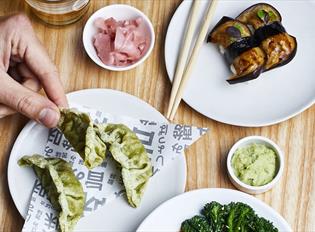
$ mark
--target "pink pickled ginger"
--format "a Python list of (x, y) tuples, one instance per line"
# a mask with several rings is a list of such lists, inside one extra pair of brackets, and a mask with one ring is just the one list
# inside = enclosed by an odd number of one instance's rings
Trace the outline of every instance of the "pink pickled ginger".
[(127, 66), (134, 63), (140, 59), (146, 52), (150, 43), (149, 33), (146, 26), (141, 17), (130, 20), (117, 21), (113, 18), (104, 19), (100, 18), (96, 19), (94, 23), (98, 30), (98, 33), (94, 37), (93, 43), (96, 50), (97, 54), (104, 64), (114, 66)]

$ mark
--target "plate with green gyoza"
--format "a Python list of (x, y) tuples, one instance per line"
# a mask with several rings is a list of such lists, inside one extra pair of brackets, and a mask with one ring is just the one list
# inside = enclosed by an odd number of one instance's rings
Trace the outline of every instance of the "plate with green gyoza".
[[(138, 192), (127, 194), (126, 198), (122, 197), (114, 199), (98, 210), (80, 219), (75, 227), (74, 231), (134, 231), (148, 214), (160, 204), (166, 200), (184, 192), (186, 180), (186, 163), (184, 155), (180, 155), (175, 157), (157, 176), (149, 181), (145, 189), (145, 194), (141, 195), (141, 204), (138, 198), (140, 196)], [(31, 168), (24, 168), (19, 166), (18, 162), (25, 155), (40, 154), (44, 152), (47, 141), (48, 129), (36, 123), (31, 121), (23, 129), (17, 139), (12, 149), (8, 166), (8, 180), (10, 192), (13, 200), (20, 214), (25, 218), (28, 211), (34, 184), (35, 175), (40, 176), (43, 172), (37, 168), (34, 168), (35, 174)], [(122, 154), (119, 150), (121, 148), (119, 143), (113, 141), (113, 137), (118, 140), (117, 134), (110, 134), (109, 131), (122, 131), (131, 142), (128, 146), (130, 149), (130, 144), (135, 146), (138, 154), (139, 146), (141, 152), (141, 146), (134, 144), (137, 140), (128, 129), (122, 126), (111, 125), (103, 126), (93, 125), (93, 131), (90, 127), (86, 130), (95, 133), (99, 133), (101, 140), (94, 140), (91, 134), (80, 142), (69, 128), (80, 130), (79, 126), (84, 122), (87, 126), (91, 125), (86, 116), (74, 113), (68, 119), (65, 115), (63, 123), (60, 127), (66, 137), (84, 161), (84, 164), (90, 168), (99, 165), (102, 157), (94, 156), (105, 147), (100, 146), (104, 140), (108, 144), (113, 144), (107, 148), (113, 155), (114, 159), (122, 164), (125, 160)], [(138, 98), (122, 92), (106, 89), (89, 89), (71, 93), (67, 96), (71, 106), (72, 103), (78, 104), (103, 111), (115, 115), (123, 115), (135, 118), (145, 118), (155, 121), (164, 123), (168, 121), (156, 110), (151, 106)], [(45, 168), (52, 173), (56, 173), (65, 167), (57, 161), (51, 160), (46, 161), (38, 157), (24, 157), (20, 164)], [(89, 148), (96, 146), (92, 149), (97, 152), (89, 155), (81, 150), (82, 141), (89, 144)], [(129, 170), (122, 170), (122, 176), (125, 176), (125, 186), (127, 191), (134, 181), (130, 182), (130, 186), (128, 187), (128, 183), (127, 179), (133, 175)], [(141, 182), (137, 188), (141, 192)], [(59, 185), (56, 179), (57, 190)], [(141, 162), (145, 161), (142, 156)], [(73, 199), (78, 196), (72, 196)], [(65, 113), (69, 116), (69, 112)], [(52, 170), (56, 167), (56, 171)]]

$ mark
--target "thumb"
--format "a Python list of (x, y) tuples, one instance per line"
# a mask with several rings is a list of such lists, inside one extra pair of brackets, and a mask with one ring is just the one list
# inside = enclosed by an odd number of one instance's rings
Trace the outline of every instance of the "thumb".
[(13, 109), (38, 122), (42, 124), (47, 127), (51, 128), (56, 126), (59, 120), (60, 116), (59, 110), (57, 106), (47, 98), (29, 89), (24, 87), (14, 80), (6, 73), (4, 71), (0, 71), (0, 83), (1, 87), (0, 96), (0, 103), (4, 104)]

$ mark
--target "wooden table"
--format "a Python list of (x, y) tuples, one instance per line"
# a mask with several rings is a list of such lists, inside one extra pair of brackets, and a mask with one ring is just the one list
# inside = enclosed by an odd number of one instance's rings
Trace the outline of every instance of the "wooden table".
[[(162, 113), (166, 113), (171, 86), (165, 70), (163, 49), (165, 35), (170, 18), (181, 1), (177, 0), (154, 0), (115, 1), (93, 0), (87, 14), (78, 22), (72, 25), (58, 28), (45, 25), (31, 15), (22, 0), (0, 0), (0, 15), (18, 11), (24, 11), (30, 16), (37, 35), (44, 44), (60, 71), (63, 84), (66, 92), (90, 88), (108, 88), (123, 91), (139, 97), (153, 106)], [(187, 150), (186, 154), (188, 169), (186, 190), (209, 187), (234, 188), (228, 179), (225, 164), (227, 152), (234, 142), (245, 136), (252, 135), (261, 135), (271, 138), (282, 148), (285, 154), (285, 167), (283, 177), (278, 185), (269, 192), (256, 196), (278, 211), (289, 223), (295, 231), (315, 231), (315, 110), (314, 106), (292, 119), (274, 126), (259, 128), (243, 128), (222, 124), (207, 118), (198, 113), (182, 102), (174, 121), (210, 128), (210, 132)], [(87, 18), (96, 10), (106, 5), (119, 2), (132, 5), (143, 11), (152, 21), (156, 34), (156, 44), (152, 54), (144, 64), (133, 70), (124, 72), (110, 72), (100, 68), (91, 61), (84, 51), (81, 40), (83, 26)], [(10, 196), (7, 181), (7, 163), (12, 146), (19, 132), (28, 120), (19, 114), (0, 120), (0, 180), (0, 231), (19, 231), (22, 227), (24, 221), (16, 209)]]

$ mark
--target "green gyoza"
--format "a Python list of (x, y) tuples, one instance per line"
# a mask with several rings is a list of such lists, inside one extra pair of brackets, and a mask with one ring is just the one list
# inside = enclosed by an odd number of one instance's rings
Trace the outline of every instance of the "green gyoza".
[(54, 208), (59, 214), (59, 221), (60, 231), (65, 232), (72, 231), (77, 222), (81, 217), (83, 213), (85, 201), (85, 195), (81, 184), (76, 178), (70, 165), (64, 160), (57, 158), (45, 158), (40, 155), (34, 155), (32, 156), (23, 156), (18, 162), (20, 166), (31, 166), (34, 170), (35, 173), (40, 180), (42, 185), (47, 193), (49, 199)]
[(152, 167), (147, 153), (143, 145), (134, 132), (124, 125), (120, 124), (101, 124), (96, 126), (97, 134), (100, 136), (101, 140), (105, 142), (109, 146), (109, 150), (116, 161), (120, 164), (124, 186), (125, 186), (127, 198), (130, 205), (134, 207), (138, 207), (149, 179), (152, 175)]
[(62, 131), (65, 136), (77, 153), (81, 156), (84, 161), (84, 164), (87, 168), (92, 169), (97, 166), (98, 166), (104, 161), (106, 152), (106, 146), (102, 140), (96, 135), (96, 131), (94, 130), (93, 123), (91, 119), (88, 114), (79, 112), (75, 110), (71, 109), (61, 109), (61, 115), (60, 120), (58, 124), (58, 128)]
[(121, 167), (123, 181), (126, 191), (128, 201), (131, 206), (135, 207), (139, 206), (140, 202), (149, 179), (152, 175), (152, 168), (150, 160), (146, 151), (143, 145), (134, 132), (124, 125), (120, 124), (93, 124), (89, 116), (85, 113), (81, 113), (71, 109), (63, 109), (61, 112), (61, 118), (58, 127), (64, 134), (73, 147), (80, 155), (84, 161), (84, 164), (90, 169), (100, 165), (105, 159), (106, 148), (107, 146), (114, 159), (118, 162)]

